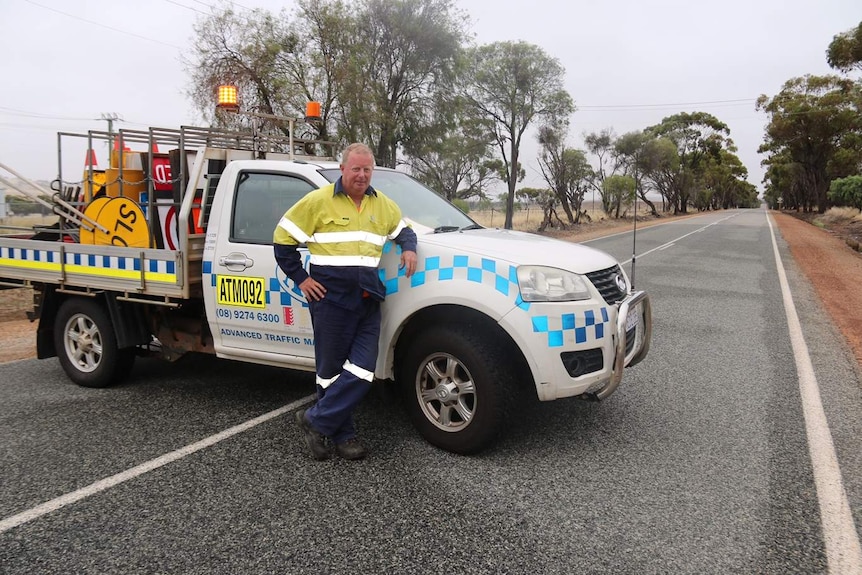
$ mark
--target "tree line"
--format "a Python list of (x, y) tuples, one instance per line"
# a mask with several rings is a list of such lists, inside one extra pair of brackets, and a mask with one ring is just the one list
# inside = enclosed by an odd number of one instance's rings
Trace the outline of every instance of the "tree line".
[[(450, 0), (299, 0), (295, 11), (276, 14), (261, 9), (237, 11), (228, 3), (197, 19), (193, 49), (185, 60), (191, 80), (189, 94), (196, 107), (215, 125), (247, 128), (251, 118), (218, 112), (213, 107), (216, 86), (228, 82), (238, 85), (243, 109), (271, 116), (302, 117), (308, 100), (321, 102), (321, 120), (300, 125), (308, 138), (344, 143), (358, 141), (371, 145), (380, 166), (406, 166), (412, 175), (450, 200), (483, 200), (498, 181), (506, 184), (506, 228), (511, 228), (515, 198), (529, 198), (543, 206), (543, 227), (576, 225), (584, 218), (583, 202), (588, 192), (598, 192), (604, 211), (613, 217), (627, 215), (635, 201), (641, 201), (653, 214), (758, 205), (757, 190), (749, 182), (726, 123), (705, 112), (678, 113), (646, 129), (617, 136), (611, 128), (584, 135), (585, 150), (568, 144), (575, 101), (563, 87), (564, 67), (538, 46), (520, 40), (476, 45), (469, 29), (470, 18)], [(547, 189), (516, 189), (525, 176), (520, 150), (530, 127), (540, 143), (538, 161)], [(278, 121), (264, 119), (261, 129), (286, 130)]]
[(788, 80), (776, 96), (760, 95), (756, 106), (770, 116), (759, 152), (766, 154), (765, 198), (771, 206), (822, 213), (833, 205), (862, 208), (862, 113), (862, 80), (853, 80), (848, 75), (855, 71), (862, 71), (862, 21), (858, 26), (835, 36), (825, 52), (828, 65), (839, 73), (825, 76), (806, 75)]

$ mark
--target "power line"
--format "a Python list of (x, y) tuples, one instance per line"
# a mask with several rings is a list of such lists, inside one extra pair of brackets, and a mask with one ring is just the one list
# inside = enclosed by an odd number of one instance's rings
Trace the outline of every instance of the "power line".
[(166, 0), (164, 1), (177, 6), (182, 7), (200, 14), (208, 15), (206, 12), (199, 10), (196, 8), (182, 4), (173, 0)]
[[(126, 125), (144, 126), (148, 127), (154, 125), (152, 122), (137, 122), (126, 119), (114, 113), (102, 113), (100, 117), (79, 117), (57, 116), (50, 115), (19, 109), (0, 106), (0, 117), (5, 116), (51, 120), (83, 122), (100, 121), (105, 121), (109, 119), (108, 115), (112, 121), (121, 121)], [(28, 124), (17, 124), (6, 122), (0, 122), (0, 126), (8, 126), (12, 127), (41, 129), (44, 127), (39, 124), (34, 123)], [(54, 128), (48, 127), (44, 128), (54, 130)]]
[(14, 116), (34, 118), (39, 119), (58, 120), (81, 121), (91, 120), (92, 118), (73, 117), (63, 116), (56, 116), (23, 110), (13, 109), (15, 108), (0, 107), (0, 114)]
[(0, 122), (0, 127), (11, 129), (16, 129), (28, 131), (45, 131), (54, 133), (58, 132), (56, 126), (40, 126), (32, 124), (19, 124), (3, 122)]
[(47, 6), (38, 3), (31, 0), (24, 0), (24, 1), (41, 8), (96, 26), (152, 42), (164, 45), (179, 50), (183, 49), (179, 46), (131, 32), (123, 30), (94, 21)]
[[(207, 7), (212, 10), (216, 10), (216, 7), (212, 4), (209, 3), (202, 0), (191, 0), (196, 3)], [(229, 1), (229, 3), (244, 9), (251, 11), (255, 9), (233, 1)], [(164, 0), (167, 2), (193, 10), (203, 13), (193, 8), (178, 3), (173, 0)]]
[[(183, 49), (182, 47), (160, 40), (124, 30), (98, 22), (91, 20), (41, 4), (32, 0), (24, 0), (32, 5), (96, 26), (134, 37), (166, 46), (179, 50)], [(164, 0), (167, 2), (193, 11), (203, 15), (209, 15), (208, 13), (180, 3), (174, 0)], [(193, 1), (209, 8), (215, 11), (215, 6), (201, 0), (193, 0)], [(255, 10), (240, 3), (229, 0), (230, 4), (237, 6), (246, 10)]]
[(693, 102), (671, 103), (645, 104), (600, 105), (578, 105), (578, 109), (582, 111), (639, 111), (671, 107), (694, 106), (717, 105), (728, 105), (732, 106), (749, 105), (756, 102), (755, 98), (720, 100)]
[[(238, 2), (232, 1), (233, 0), (228, 0), (230, 4), (237, 6), (246, 10), (251, 10), (249, 11), (256, 9), (244, 5)], [(207, 3), (201, 0), (192, 0), (194, 1), (201, 4), (205, 5), (211, 8), (216, 8), (212, 5)]]

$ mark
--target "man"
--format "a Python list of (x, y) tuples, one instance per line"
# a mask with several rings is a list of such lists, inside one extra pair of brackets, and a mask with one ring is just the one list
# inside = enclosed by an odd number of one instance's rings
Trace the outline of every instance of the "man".
[[(386, 293), (377, 271), (386, 239), (392, 239), (402, 248), (401, 265), (409, 278), (416, 269), (416, 235), (404, 222), (397, 204), (373, 188), (370, 183), (375, 163), (372, 151), (364, 144), (350, 144), (343, 153), (340, 166), (341, 177), (334, 183), (310, 192), (286, 212), (275, 229), (273, 238), (276, 261), (284, 273), (298, 285), (309, 304), (314, 335), (318, 401), (310, 409), (297, 411), (296, 418), (312, 456), (319, 461), (331, 456), (325, 438), (334, 442), (336, 454), (346, 459), (363, 459), (368, 451), (357, 438), (352, 413), (370, 388), (377, 360), (380, 325), (380, 304)], [(310, 254), (309, 272), (304, 271), (297, 247), (302, 243), (306, 244)]]

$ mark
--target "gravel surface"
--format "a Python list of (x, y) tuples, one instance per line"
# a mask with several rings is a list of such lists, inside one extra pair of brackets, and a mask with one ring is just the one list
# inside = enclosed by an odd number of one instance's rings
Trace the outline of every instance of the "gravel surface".
[[(5, 532), (0, 537), (1, 573), (405, 573), (630, 574), (657, 573), (826, 573), (828, 569), (794, 363), (769, 232), (761, 210), (740, 210), (654, 228), (638, 237), (640, 283), (654, 296), (654, 347), (648, 360), (626, 372), (622, 389), (605, 403), (562, 401), (524, 404), (497, 447), (475, 457), (460, 457), (430, 447), (416, 433), (400, 406), (379, 386), (357, 410), (357, 424), (373, 455), (363, 462), (312, 462), (292, 418), (279, 416), (207, 448)], [(296, 409), (314, 389), (313, 374), (190, 355), (173, 365), (152, 359), (138, 362), (129, 381), (108, 390), (83, 389), (66, 380), (57, 361), (16, 361), (0, 366), (0, 450), (5, 464), (0, 489), (0, 518), (20, 512), (279, 408)], [(783, 241), (778, 244), (810, 349), (857, 526), (862, 524), (862, 464), (859, 440), (862, 435), (857, 367), (837, 340), (837, 330)], [(631, 250), (631, 238), (621, 235), (602, 238), (591, 244), (623, 260)], [(784, 236), (799, 240), (804, 234), (785, 231)]]

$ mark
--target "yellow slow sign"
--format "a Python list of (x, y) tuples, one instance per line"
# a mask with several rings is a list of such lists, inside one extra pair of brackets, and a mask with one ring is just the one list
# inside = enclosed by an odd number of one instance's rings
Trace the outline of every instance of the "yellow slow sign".
[(249, 277), (217, 275), (217, 301), (219, 305), (228, 305), (257, 308), (265, 308), (266, 302), (265, 278)]
[(141, 208), (135, 201), (128, 198), (120, 197), (111, 198), (103, 196), (95, 199), (84, 209), (84, 215), (97, 222), (107, 230), (106, 233), (97, 228), (91, 230), (81, 227), (79, 241), (83, 244), (105, 245), (121, 247), (127, 247), (146, 248), (150, 247), (150, 234), (147, 222)]

